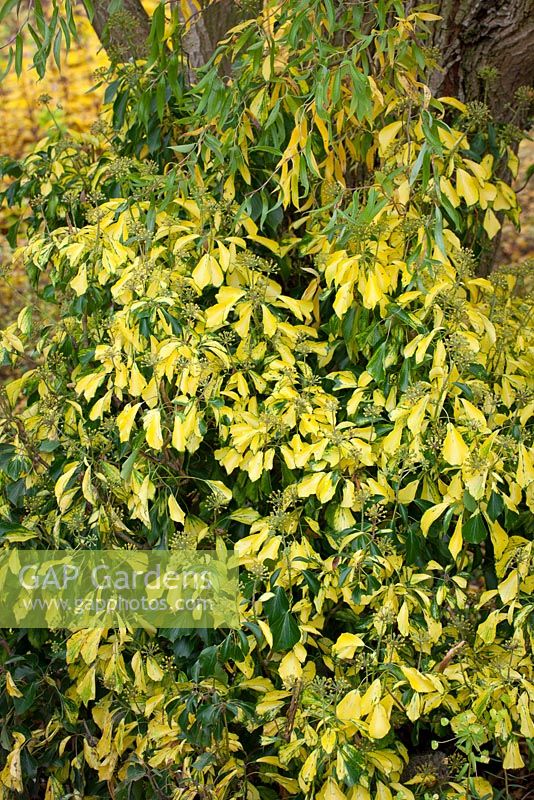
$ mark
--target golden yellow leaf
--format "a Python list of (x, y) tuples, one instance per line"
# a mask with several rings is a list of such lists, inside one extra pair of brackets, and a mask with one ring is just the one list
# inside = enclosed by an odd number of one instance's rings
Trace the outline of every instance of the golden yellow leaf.
[(63, 510), (62, 500), (65, 493), (66, 487), (70, 480), (73, 476), (79, 466), (79, 462), (70, 463), (66, 465), (66, 470), (56, 482), (54, 491), (59, 507)]
[(417, 692), (422, 693), (435, 692), (437, 688), (433, 681), (428, 677), (419, 672), (417, 669), (402, 665), (401, 669), (408, 681), (412, 689)]
[(359, 690), (352, 690), (347, 693), (337, 705), (336, 710), (336, 716), (343, 722), (349, 722), (360, 719), (362, 715), (361, 702), (361, 696)]
[(429, 394), (420, 398), (415, 404), (411, 410), (406, 420), (406, 424), (411, 433), (416, 435), (420, 432), (430, 398)]
[(254, 482), (260, 478), (263, 471), (263, 453), (260, 449), (256, 454), (250, 456), (243, 462), (243, 466), (247, 471), (251, 481)]
[(397, 622), (398, 628), (400, 632), (403, 636), (408, 636), (410, 631), (409, 620), (409, 611), (408, 604), (404, 601), (399, 612), (397, 616)]
[(496, 635), (496, 631), (497, 625), (505, 615), (503, 615), (499, 610), (493, 610), (488, 616), (477, 628), (477, 635), (487, 644), (491, 644), (494, 642)]
[(463, 547), (462, 522), (462, 517), (460, 516), (455, 527), (454, 532), (449, 542), (448, 546), (451, 553), (455, 560)]
[(417, 364), (421, 364), (423, 361), (427, 350), (438, 330), (433, 330), (427, 335), (422, 337), (417, 346), (415, 353), (415, 360)]
[(487, 233), (490, 239), (492, 239), (496, 236), (499, 231), (501, 227), (500, 223), (492, 209), (488, 208), (486, 212), (484, 217), (483, 226)]
[(332, 474), (330, 473), (324, 473), (317, 484), (316, 495), (320, 502), (324, 504), (331, 500), (335, 493), (336, 489), (336, 483)]
[(280, 243), (274, 240), (264, 236), (256, 234), (249, 234), (247, 238), (262, 245), (277, 255), (281, 255), (281, 248)]
[(421, 715), (423, 702), (420, 694), (415, 691), (406, 707), (405, 706), (406, 713), (409, 719), (413, 722), (418, 719)]
[(16, 732), (12, 735), (15, 741), (15, 746), (6, 758), (5, 766), (0, 774), (0, 789), (11, 789), (22, 794), (23, 790), (21, 762), (21, 748), (26, 738), (20, 733)]
[(234, 199), (235, 195), (235, 181), (233, 175), (229, 175), (224, 184), (223, 189), (223, 194), (226, 201), (230, 202)]
[(299, 660), (293, 651), (289, 651), (282, 659), (278, 668), (278, 672), (283, 681), (286, 686), (290, 686), (294, 681), (300, 679), (302, 675), (302, 666)]
[(381, 781), (377, 781), (376, 794), (374, 800), (393, 800), (393, 796), (388, 786)]
[(525, 765), (522, 757), (517, 739), (514, 738), (509, 741), (507, 745), (503, 762), (503, 770), (522, 769)]
[(131, 431), (137, 412), (141, 405), (141, 403), (137, 403), (133, 405), (128, 404), (120, 413), (117, 417), (116, 421), (120, 436), (119, 437), (121, 442), (125, 442), (129, 441)]
[(199, 289), (202, 289), (209, 285), (218, 286), (222, 284), (224, 277), (222, 269), (216, 259), (209, 253), (205, 253), (202, 257), (193, 271), (192, 277)]
[(318, 760), (320, 753), (320, 748), (314, 748), (309, 754), (302, 767), (299, 774), (299, 781), (301, 780), (305, 783), (304, 791), (307, 791), (306, 786), (312, 783), (317, 773)]
[(489, 430), (485, 416), (482, 411), (465, 398), (461, 398), (461, 403), (466, 416), (475, 423), (478, 429), (483, 432), (488, 432)]
[(371, 800), (371, 795), (368, 789), (358, 783), (356, 786), (351, 787), (350, 800)]
[(77, 394), (83, 394), (87, 401), (91, 400), (94, 396), (97, 389), (106, 377), (106, 373), (101, 372), (99, 373), (93, 373), (82, 378), (76, 383), (75, 390)]
[(493, 788), (489, 781), (483, 778), (477, 777), (471, 778), (473, 787), (476, 793), (481, 800), (491, 800), (495, 796)]
[(98, 499), (93, 487), (92, 482), (92, 470), (90, 465), (85, 471), (84, 476), (82, 480), (82, 491), (83, 495), (87, 502), (93, 505), (97, 505)]
[(400, 120), (391, 123), (383, 128), (378, 134), (379, 148), (380, 155), (383, 156), (401, 129), (403, 124)]
[[(426, 21), (438, 21), (442, 19), (442, 16), (433, 13), (417, 11), (413, 13), (413, 17)], [(446, 100), (452, 98), (439, 98), (442, 102)], [(461, 105), (463, 104), (458, 104)]]
[(534, 480), (534, 461), (532, 453), (524, 444), (520, 444), (519, 447), (516, 477), (517, 483), (520, 487), (525, 488)]
[(458, 168), (456, 172), (456, 188), (458, 196), (464, 198), (468, 206), (474, 205), (478, 201), (479, 195), (479, 184), (475, 178), (462, 168)]
[(329, 777), (316, 796), (318, 800), (347, 800), (346, 795), (342, 791), (336, 781), (331, 777)]
[(534, 707), (531, 711), (531, 705), (528, 694), (525, 690), (520, 696), (517, 705), (519, 711), (521, 724), (521, 734), (527, 738), (534, 739)]
[(102, 417), (105, 412), (109, 411), (113, 394), (112, 388), (110, 389), (100, 398), (93, 405), (89, 414), (89, 419), (94, 421)]
[(381, 702), (375, 705), (369, 719), (369, 736), (374, 739), (380, 739), (387, 735), (390, 729), (390, 724), (387, 712)]
[(84, 263), (80, 268), (76, 276), (70, 281), (70, 285), (74, 290), (77, 296), (80, 296), (86, 293), (88, 287), (87, 274), (87, 269)]
[(363, 286), (362, 293), (363, 305), (367, 308), (372, 309), (377, 305), (384, 296), (384, 294), (380, 286), (376, 273), (373, 270), (368, 276)]
[(494, 549), (496, 559), (500, 559), (508, 544), (509, 538), (507, 534), (498, 522), (486, 518), (489, 524), (490, 534)]
[(22, 693), (17, 687), (9, 671), (6, 671), (5, 675), (6, 685), (6, 690), (9, 696), (19, 698), (23, 697)]
[(353, 658), (357, 648), (364, 647), (364, 641), (358, 636), (351, 633), (342, 633), (332, 647), (332, 654), (338, 658), (343, 659), (349, 659)]
[(519, 578), (517, 569), (513, 569), (507, 578), (498, 584), (498, 591), (503, 603), (507, 603), (516, 598), (519, 587)]
[(461, 435), (452, 423), (447, 423), (447, 433), (443, 444), (442, 455), (446, 462), (452, 465), (462, 465), (469, 456), (469, 449)]
[(131, 395), (135, 396), (139, 396), (143, 392), (147, 385), (147, 383), (144, 377), (137, 366), (138, 365), (134, 362), (131, 368), (130, 374), (129, 391)]
[(265, 639), (270, 649), (273, 647), (273, 636), (268, 624), (265, 621), (258, 618), (257, 623), (260, 628)]
[(269, 54), (264, 58), (262, 65), (262, 72), (263, 78), (267, 81), (271, 80), (272, 72), (272, 60), (271, 53), (267, 53)]
[(454, 97), (448, 96), (443, 96), (438, 98), (439, 102), (444, 103), (450, 105), (460, 111), (465, 112), (466, 110), (466, 105)]
[(336, 745), (337, 739), (336, 732), (332, 729), (328, 729), (321, 737), (321, 745), (325, 752), (328, 754), (332, 753)]
[(78, 682), (76, 685), (76, 691), (82, 702), (87, 705), (89, 701), (95, 698), (95, 667), (91, 667)]
[(184, 452), (186, 449), (186, 439), (185, 422), (181, 416), (176, 415), (174, 421), (172, 440), (172, 446), (180, 452)]
[(159, 409), (152, 409), (147, 412), (143, 420), (143, 425), (146, 432), (146, 440), (148, 445), (155, 450), (161, 450), (163, 446), (163, 439), (161, 427), (161, 415)]
[(461, 201), (457, 193), (450, 180), (444, 176), (440, 176), (440, 190), (455, 208), (460, 205)]
[(262, 308), (263, 328), (266, 336), (271, 337), (275, 335), (277, 328), (277, 320), (273, 313), (266, 307), (268, 306), (263, 305)]
[(96, 660), (99, 646), (102, 636), (103, 631), (100, 627), (94, 629), (85, 631), (84, 634), (83, 641), (80, 648), (80, 654), (85, 663), (89, 666)]
[(156, 682), (158, 682), (162, 680), (164, 676), (164, 672), (163, 671), (157, 662), (154, 657), (149, 655), (146, 660), (146, 670), (148, 677), (149, 677)]
[(426, 536), (431, 526), (443, 513), (450, 505), (448, 501), (443, 501), (425, 511), (421, 519), (421, 531)]
[(407, 206), (410, 198), (410, 183), (406, 178), (397, 188), (397, 195), (398, 201), (402, 206)]
[(179, 523), (183, 525), (185, 522), (185, 514), (177, 502), (175, 497), (171, 494), (168, 498), (168, 503), (169, 513), (172, 520)]
[(412, 481), (404, 487), (398, 491), (397, 496), (399, 503), (404, 504), (408, 504), (413, 501), (416, 495), (419, 484), (419, 479)]

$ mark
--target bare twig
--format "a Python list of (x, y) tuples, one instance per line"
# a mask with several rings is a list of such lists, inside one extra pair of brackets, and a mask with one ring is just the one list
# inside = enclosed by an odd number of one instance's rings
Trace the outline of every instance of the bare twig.
[(447, 653), (441, 661), (436, 668), (436, 672), (442, 673), (461, 649), (466, 645), (466, 641), (462, 639), (462, 641), (453, 646)]

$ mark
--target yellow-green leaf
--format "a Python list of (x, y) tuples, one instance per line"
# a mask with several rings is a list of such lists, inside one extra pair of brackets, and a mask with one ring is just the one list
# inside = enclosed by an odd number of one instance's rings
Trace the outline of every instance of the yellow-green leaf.
[(362, 715), (361, 700), (361, 696), (359, 691), (354, 689), (348, 692), (338, 704), (336, 708), (336, 715), (342, 722), (348, 722), (360, 719)]
[(456, 172), (456, 185), (457, 193), (460, 197), (464, 198), (468, 206), (474, 205), (478, 201), (479, 195), (479, 186), (476, 179), (462, 168), (458, 168)]
[(179, 505), (174, 496), (175, 495), (170, 494), (168, 499), (168, 503), (169, 513), (172, 520), (179, 523), (183, 525), (185, 522), (185, 514)]
[(461, 435), (452, 423), (447, 423), (447, 433), (443, 444), (442, 455), (446, 462), (452, 465), (462, 465), (469, 456), (469, 449)]
[(317, 795), (317, 800), (347, 800), (346, 796), (340, 788), (336, 781), (331, 777), (329, 777)]
[(222, 269), (216, 259), (209, 253), (205, 253), (193, 271), (192, 277), (198, 287), (202, 289), (209, 285), (218, 286), (222, 284), (224, 277)]
[(95, 682), (95, 673), (96, 675), (95, 667), (93, 667), (88, 670), (80, 681), (76, 684), (76, 691), (82, 702), (87, 705), (89, 701), (95, 698), (95, 693), (96, 689)]
[(332, 654), (338, 658), (343, 659), (349, 659), (353, 658), (357, 648), (364, 647), (365, 643), (359, 636), (351, 633), (342, 633), (332, 647)]
[(80, 296), (86, 293), (88, 287), (87, 274), (87, 269), (84, 263), (80, 268), (78, 274), (70, 281), (70, 285), (74, 290), (77, 296)]
[(369, 719), (369, 736), (374, 739), (380, 739), (387, 735), (391, 727), (387, 713), (381, 702), (375, 705)]
[(421, 531), (426, 536), (431, 526), (443, 513), (450, 505), (448, 501), (444, 501), (428, 509), (423, 515), (421, 519)]
[(159, 409), (152, 409), (146, 413), (143, 422), (144, 428), (146, 432), (146, 440), (149, 446), (156, 450), (161, 450), (163, 446), (163, 439), (161, 427), (161, 417)]
[(120, 436), (119, 437), (121, 442), (125, 442), (129, 441), (131, 431), (137, 412), (141, 405), (141, 403), (137, 403), (133, 405), (129, 404), (119, 413), (116, 421)]
[(383, 156), (401, 129), (403, 124), (400, 120), (391, 123), (383, 128), (378, 135), (379, 147), (380, 155)]
[(518, 741), (514, 738), (509, 741), (507, 745), (503, 762), (503, 770), (522, 769), (525, 765), (520, 750)]
[(483, 226), (487, 233), (490, 239), (493, 239), (497, 234), (501, 226), (499, 221), (494, 213), (490, 207), (486, 211), (484, 218)]
[(415, 691), (422, 693), (434, 692), (438, 689), (431, 679), (431, 678), (424, 675), (414, 668), (402, 665), (401, 668), (411, 687)]
[(462, 517), (460, 516), (455, 527), (455, 529), (448, 546), (451, 553), (455, 560), (463, 547), (462, 522)]
[(9, 671), (6, 671), (5, 675), (6, 683), (6, 690), (9, 696), (19, 698), (23, 697), (22, 693), (17, 687)]

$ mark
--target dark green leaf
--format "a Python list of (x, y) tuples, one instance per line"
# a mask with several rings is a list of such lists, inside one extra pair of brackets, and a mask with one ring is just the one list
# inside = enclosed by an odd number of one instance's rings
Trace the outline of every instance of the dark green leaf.
[(472, 516), (463, 524), (462, 529), (463, 537), (466, 542), (473, 544), (478, 544), (485, 540), (488, 532), (482, 516), (480, 513)]

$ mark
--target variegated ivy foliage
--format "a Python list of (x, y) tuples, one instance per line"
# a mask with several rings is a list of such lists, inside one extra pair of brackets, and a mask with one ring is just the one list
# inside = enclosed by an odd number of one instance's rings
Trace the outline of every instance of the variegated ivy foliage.
[[(343, 202), (345, 178), (359, 158), (311, 106), (298, 106), (275, 179), (286, 223), (275, 240), (238, 205), (240, 191), (230, 179), (225, 202), (207, 164), (155, 214), (146, 200), (112, 199), (92, 210), (88, 224), (38, 233), (18, 254), (31, 272), (48, 274), (48, 296), (59, 305), (56, 321), (37, 331), (27, 308), (2, 336), (4, 358), (22, 366), (27, 352), (36, 364), (6, 386), (2, 395), (2, 528), (5, 546), (25, 542), (42, 547), (235, 547), (241, 562), (241, 631), (194, 634), (162, 630), (156, 643), (144, 632), (85, 631), (53, 642), (51, 664), (68, 663), (57, 679), (63, 698), (48, 691), (46, 671), (34, 678), (50, 695), (34, 720), (23, 702), (29, 674), (14, 663), (5, 674), (4, 704), (14, 704), (28, 724), (11, 735), (11, 750), (0, 776), (0, 797), (23, 791), (24, 771), (47, 749), (47, 799), (77, 790), (83, 797), (112, 796), (268, 800), (276, 796), (324, 800), (409, 800), (416, 797), (491, 798), (485, 764), (494, 757), (509, 771), (523, 767), (534, 732), (534, 679), (531, 660), (533, 467), (532, 462), (532, 307), (515, 290), (515, 274), (500, 270), (490, 280), (474, 277), (475, 260), (459, 233), (465, 220), (495, 234), (498, 210), (517, 214), (513, 191), (493, 175), (493, 157), (472, 160), (466, 135), (438, 120), (443, 109), (419, 82), (401, 90), (366, 78), (373, 91), (366, 129), (372, 185)], [(309, 170), (342, 193), (324, 208), (301, 176)], [(273, 105), (272, 61), (262, 64), (265, 102)], [(414, 18), (398, 23), (407, 42)]]

